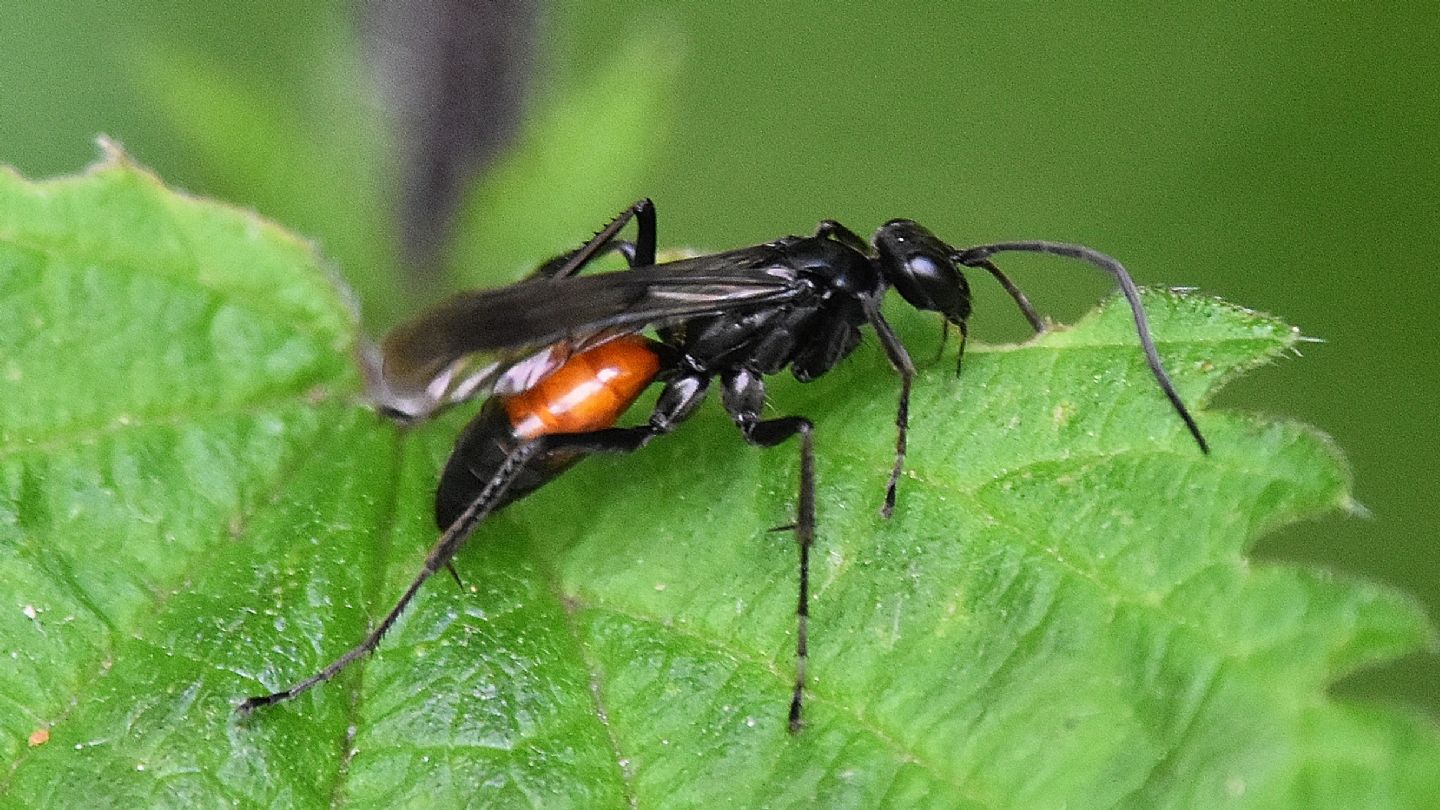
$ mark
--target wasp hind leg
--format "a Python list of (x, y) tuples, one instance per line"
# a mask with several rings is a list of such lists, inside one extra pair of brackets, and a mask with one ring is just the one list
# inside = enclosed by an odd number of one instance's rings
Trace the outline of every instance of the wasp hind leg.
[(469, 505), (444, 532), (428, 554), (421, 571), (396, 603), (376, 627), (360, 642), (312, 676), (278, 692), (248, 698), (237, 706), (236, 713), (243, 717), (260, 707), (289, 700), (333, 678), (353, 662), (372, 652), (408, 606), (426, 580), (442, 567), (449, 566), (456, 552), (476, 526), (504, 502), (504, 496), (532, 456), (543, 449), (541, 440), (521, 443), (508, 455), (487, 484)]
[[(612, 252), (621, 253), (630, 268), (653, 265), (656, 259), (657, 239), (656, 214), (653, 202), (647, 198), (634, 203), (619, 214), (582, 246), (576, 250), (556, 256), (538, 267), (526, 278), (566, 278), (577, 274), (595, 260)], [(617, 239), (617, 235), (632, 218), (636, 221), (637, 233), (635, 242)]]

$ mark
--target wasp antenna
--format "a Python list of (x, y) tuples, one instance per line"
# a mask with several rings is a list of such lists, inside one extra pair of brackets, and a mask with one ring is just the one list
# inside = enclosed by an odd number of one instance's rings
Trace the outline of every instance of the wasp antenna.
[(1084, 261), (1111, 275), (1117, 282), (1130, 307), (1137, 332), (1147, 363), (1159, 386), (1183, 421), (1202, 452), (1208, 454), (1209, 446), (1193, 417), (1179, 396), (1162, 364), (1150, 333), (1147, 318), (1140, 301), (1137, 287), (1121, 263), (1109, 256), (1086, 246), (1038, 240), (995, 243), (967, 248), (957, 252), (954, 260), (967, 266), (986, 267), (990, 256), (1003, 252), (1025, 252), (1049, 254)]
[(970, 267), (978, 267), (984, 269), (996, 279), (1015, 302), (1033, 329), (1038, 334), (1046, 331), (1047, 325), (1027, 297), (1011, 279), (992, 262), (985, 258), (974, 260), (967, 260), (966, 255), (970, 252), (966, 250), (952, 256), (952, 260)]

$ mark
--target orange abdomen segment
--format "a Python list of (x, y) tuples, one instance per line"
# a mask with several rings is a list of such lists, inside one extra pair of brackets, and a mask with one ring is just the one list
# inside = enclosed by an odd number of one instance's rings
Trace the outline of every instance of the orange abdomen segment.
[(503, 404), (516, 436), (522, 439), (531, 439), (548, 434), (584, 432), (612, 427), (621, 415), (654, 379), (659, 370), (659, 357), (646, 339), (634, 335), (621, 337), (575, 355), (529, 390), (504, 399)]

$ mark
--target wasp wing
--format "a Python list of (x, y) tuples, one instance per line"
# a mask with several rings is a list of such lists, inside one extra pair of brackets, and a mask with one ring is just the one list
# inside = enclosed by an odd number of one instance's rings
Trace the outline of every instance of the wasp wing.
[(412, 418), (427, 416), (439, 407), (493, 392), (505, 393), (524, 389), (565, 361), (569, 355), (622, 334), (679, 323), (687, 319), (778, 304), (804, 294), (808, 288), (774, 247), (768, 245), (600, 275), (559, 278), (536, 278), (501, 288), (460, 293), (392, 331), (382, 343), (381, 391), (375, 393), (382, 406)]

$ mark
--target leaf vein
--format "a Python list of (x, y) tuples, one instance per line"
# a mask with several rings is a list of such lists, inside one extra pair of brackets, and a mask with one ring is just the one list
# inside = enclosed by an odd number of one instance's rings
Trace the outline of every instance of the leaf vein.
[[(952, 788), (963, 798), (990, 806), (998, 806), (981, 798), (959, 779), (943, 772), (937, 763), (931, 762), (917, 752), (907, 747), (883, 728), (842, 701), (830, 697), (812, 686), (806, 690), (807, 699), (825, 703), (851, 718), (857, 727), (865, 731), (894, 753), (900, 761), (914, 763), (932, 776), (935, 781)], [(771, 674), (788, 689), (792, 682), (792, 675), (781, 671), (774, 662), (759, 652), (740, 648), (700, 634), (679, 624), (612, 604), (593, 601), (580, 602), (581, 606), (610, 613), (619, 617), (661, 628), (666, 632), (721, 652), (733, 659), (746, 663)]]

